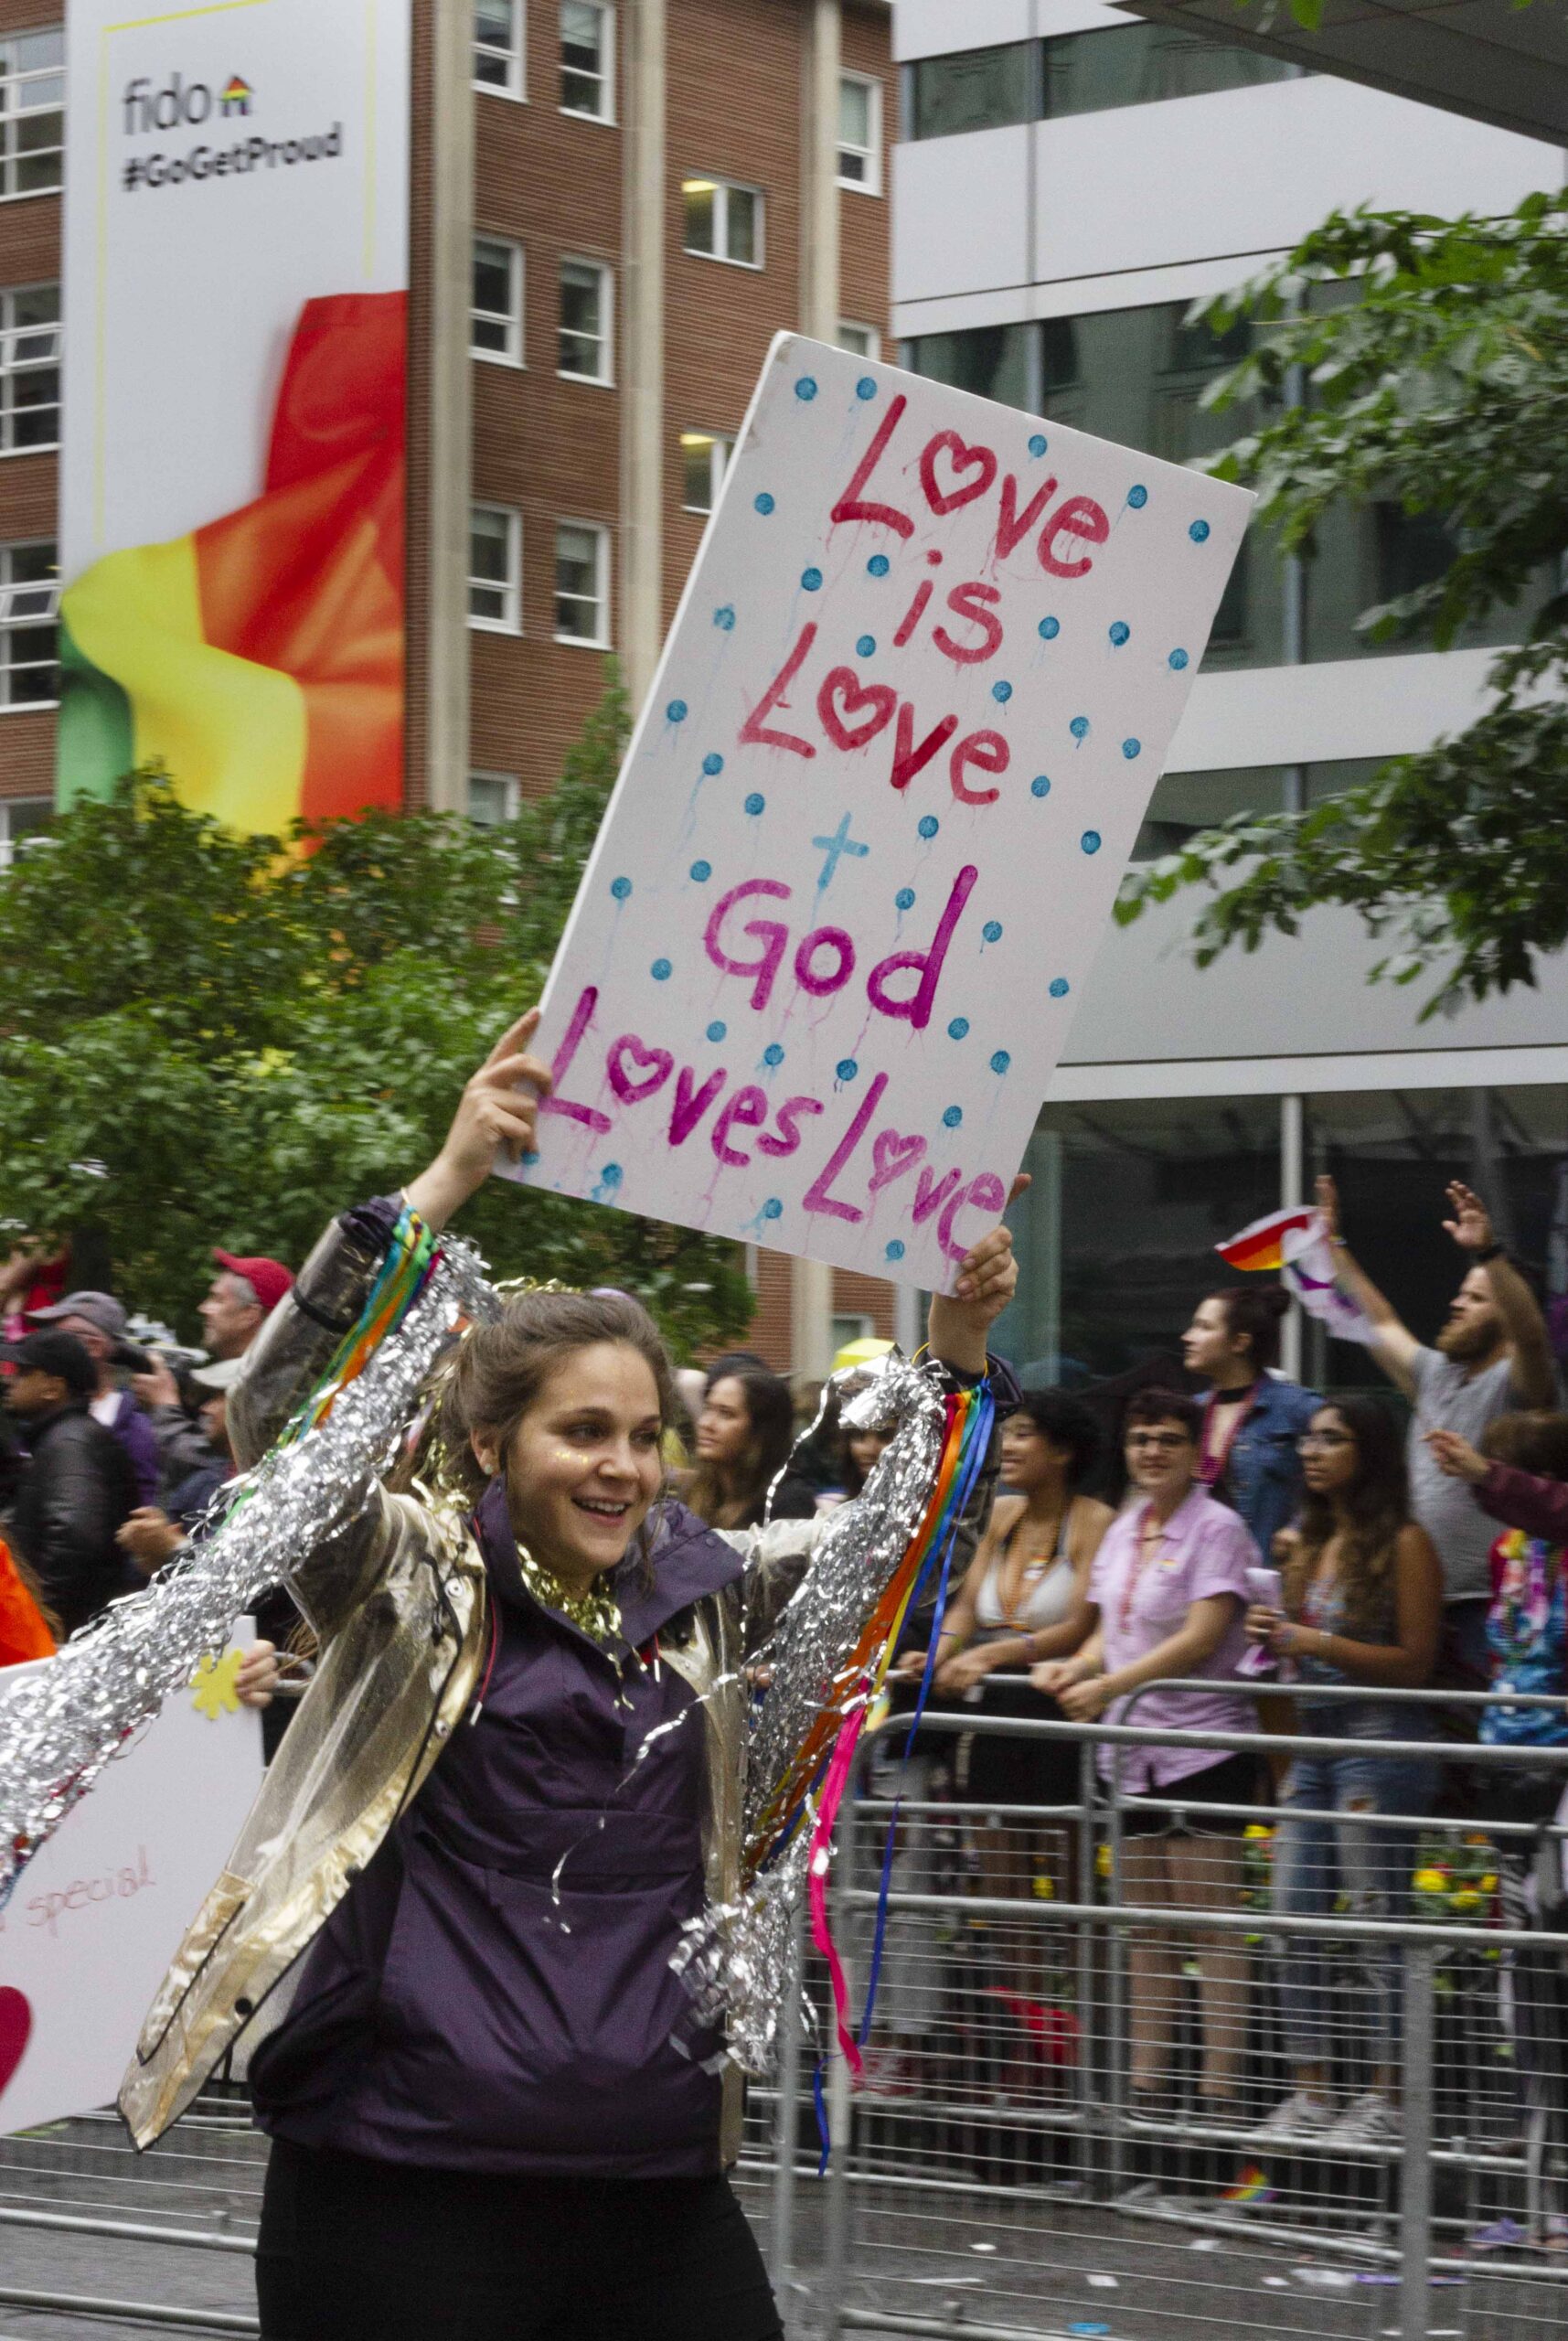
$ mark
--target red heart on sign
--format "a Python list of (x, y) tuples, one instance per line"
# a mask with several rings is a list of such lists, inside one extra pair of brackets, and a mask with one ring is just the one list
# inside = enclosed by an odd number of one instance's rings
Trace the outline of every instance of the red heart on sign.
[(32, 2013), (29, 2002), (21, 1992), (12, 1987), (0, 1987), (0, 2096), (4, 2093), (21, 2061), (28, 2042), (32, 2026)]
[[(993, 452), (982, 446), (968, 447), (956, 432), (948, 430), (935, 434), (921, 454), (920, 464), (921, 483), (933, 513), (942, 517), (983, 495), (995, 479), (998, 463)], [(935, 459), (939, 452), (948, 455), (955, 478), (973, 470), (976, 476), (972, 481), (946, 491), (938, 487), (935, 476)]]
[(869, 1182), (869, 1192), (875, 1192), (912, 1167), (925, 1153), (927, 1140), (921, 1135), (901, 1136), (889, 1128), (878, 1134), (872, 1145), (873, 1171)]
[[(611, 1085), (617, 1098), (624, 1104), (634, 1104), (654, 1094), (668, 1077), (673, 1068), (673, 1055), (662, 1049), (646, 1047), (634, 1035), (625, 1035), (617, 1040), (608, 1053), (607, 1068)], [(640, 1071), (640, 1077), (627, 1072), (622, 1059), (628, 1057)]]
[(862, 684), (857, 673), (846, 666), (830, 670), (819, 689), (816, 705), (819, 718), (830, 741), (842, 751), (851, 751), (864, 746), (891, 722), (897, 707), (897, 693), (886, 684)]

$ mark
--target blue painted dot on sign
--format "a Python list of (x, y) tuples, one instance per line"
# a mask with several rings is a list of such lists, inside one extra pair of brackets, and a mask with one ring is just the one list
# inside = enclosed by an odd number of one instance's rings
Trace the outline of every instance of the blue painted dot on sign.
[(1069, 727), (1072, 736), (1080, 743), (1088, 735), (1091, 729), (1089, 720), (1085, 717), (1081, 715), (1072, 719)]
[(912, 889), (906, 887), (899, 890), (895, 896), (895, 907), (901, 912), (913, 908), (916, 899), (915, 893)]
[(929, 840), (938, 833), (940, 824), (935, 816), (926, 815), (921, 818), (918, 824), (918, 833), (922, 838)]
[(878, 553), (870, 557), (867, 563), (868, 574), (877, 578), (885, 577), (889, 572), (891, 565), (889, 559), (885, 554)]
[(727, 1026), (722, 1021), (715, 1020), (709, 1023), (706, 1029), (706, 1036), (710, 1042), (719, 1043), (725, 1039), (727, 1032)]
[(857, 1061), (852, 1058), (843, 1058), (836, 1064), (836, 1077), (840, 1081), (846, 1082), (854, 1080), (858, 1075), (859, 1068)]
[(629, 897), (633, 890), (631, 881), (626, 876), (619, 876), (612, 882), (610, 890), (613, 898), (623, 902)]
[(1141, 743), (1136, 737), (1128, 737), (1122, 742), (1122, 753), (1125, 759), (1130, 762), (1136, 759), (1141, 753)]
[(857, 397), (862, 401), (869, 401), (877, 395), (878, 386), (874, 379), (869, 376), (864, 376), (859, 379), (856, 386)]
[(1003, 933), (1002, 924), (995, 919), (986, 923), (982, 929), (983, 939), (987, 943), (994, 943), (1000, 940)]
[(750, 816), (760, 816), (765, 808), (765, 798), (762, 794), (754, 792), (748, 795), (744, 800), (743, 809)]
[(859, 637), (856, 646), (857, 655), (862, 657), (869, 657), (875, 654), (877, 647), (875, 637), (868, 634)]
[(1085, 854), (1093, 855), (1098, 852), (1103, 842), (1101, 835), (1098, 831), (1091, 828), (1085, 830), (1081, 837), (1081, 848)]
[(1054, 640), (1060, 633), (1060, 621), (1052, 615), (1047, 615), (1039, 622), (1038, 630), (1040, 638), (1047, 641)]
[(815, 378), (807, 374), (798, 379), (795, 386), (795, 390), (797, 399), (808, 403), (817, 396), (818, 385)]
[(942, 1117), (944, 1128), (955, 1128), (961, 1125), (963, 1118), (963, 1109), (955, 1104), (945, 1108)]
[(1119, 647), (1125, 646), (1130, 637), (1130, 627), (1123, 620), (1112, 623), (1108, 630), (1109, 639), (1113, 647)]
[(766, 517), (772, 514), (775, 508), (775, 499), (771, 493), (763, 490), (753, 498), (753, 508), (760, 516)]
[(672, 700), (667, 703), (666, 712), (667, 720), (674, 724), (677, 724), (685, 721), (688, 712), (688, 705), (684, 700), (677, 698)]
[(905, 1255), (905, 1245), (901, 1239), (891, 1239), (885, 1247), (885, 1257), (891, 1261), (900, 1261)]
[(537, 1150), (529, 1150), (523, 1153), (519, 1159), (522, 1166), (529, 1168), (537, 1166), (542, 1158)]
[(775, 1067), (784, 1061), (785, 1052), (781, 1044), (773, 1042), (763, 1052), (763, 1062), (771, 1067)]
[(733, 630), (736, 623), (736, 613), (732, 605), (726, 604), (715, 609), (713, 622), (720, 630), (728, 632)]
[(1189, 534), (1193, 542), (1200, 544), (1207, 540), (1211, 533), (1210, 523), (1200, 518), (1193, 521), (1189, 526)]
[(1070, 988), (1067, 978), (1059, 977), (1051, 981), (1049, 987), (1050, 996), (1054, 999), (1061, 999), (1068, 995)]
[(1037, 798), (1043, 798), (1050, 794), (1051, 786), (1049, 776), (1041, 774), (1034, 777), (1030, 784), (1030, 794)]
[(1173, 670), (1183, 671), (1189, 663), (1189, 656), (1186, 649), (1179, 647), (1169, 652), (1168, 663)]
[(724, 769), (724, 760), (722, 755), (717, 752), (711, 752), (703, 758), (702, 770), (707, 776), (715, 776)]
[(1028, 451), (1032, 457), (1039, 458), (1046, 454), (1048, 447), (1048, 441), (1045, 434), (1037, 433), (1031, 435), (1028, 443)]
[(967, 1035), (970, 1026), (967, 1019), (961, 1017), (955, 1017), (949, 1023), (947, 1029), (949, 1036), (956, 1041), (960, 1041)]
[(823, 582), (821, 570), (814, 566), (810, 566), (802, 572), (801, 584), (805, 591), (815, 593), (819, 590)]
[(650, 966), (650, 974), (656, 981), (663, 982), (668, 979), (672, 972), (672, 963), (667, 958), (661, 957), (655, 960)]
[(1141, 509), (1147, 505), (1148, 498), (1148, 491), (1146, 486), (1138, 484), (1132, 486), (1128, 491), (1127, 503), (1133, 509)]
[(1009, 1052), (999, 1050), (993, 1053), (989, 1061), (991, 1070), (998, 1074), (1005, 1074), (1009, 1069), (1011, 1061)]
[(699, 883), (705, 883), (712, 875), (712, 866), (708, 861), (699, 859), (691, 864), (689, 873), (692, 880)]
[(783, 1203), (779, 1198), (770, 1197), (764, 1203), (763, 1209), (763, 1218), (771, 1221), (777, 1221), (783, 1214)]
[(610, 1162), (603, 1165), (601, 1173), (601, 1181), (604, 1186), (612, 1188), (619, 1186), (623, 1181), (624, 1173), (622, 1166), (615, 1162)]
[(999, 679), (992, 685), (992, 697), (999, 703), (1004, 704), (1010, 700), (1013, 693), (1013, 685), (1005, 679)]

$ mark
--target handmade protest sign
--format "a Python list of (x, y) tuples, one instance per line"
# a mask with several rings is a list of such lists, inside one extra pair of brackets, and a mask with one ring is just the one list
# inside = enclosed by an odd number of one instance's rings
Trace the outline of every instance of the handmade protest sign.
[[(152, 2000), (191, 1919), (223, 1865), (262, 1780), (260, 1717), (239, 1705), (232, 1683), (242, 1648), (253, 1639), (251, 1620), (237, 1625), (238, 1642), (217, 1662), (208, 1662), (187, 1694), (169, 1698), (155, 1722), (110, 1765), (34, 1857), (0, 1919), (0, 2135), (112, 2103)], [(22, 1683), (56, 1660), (0, 1671), (0, 1706)]]
[(829, 1262), (945, 1289), (966, 1246), (997, 1213), (1024, 1150), (1127, 856), (1197, 669), (1253, 499), (1200, 475), (795, 336), (775, 338), (550, 975), (538, 1045), (555, 1071), (522, 1181)]

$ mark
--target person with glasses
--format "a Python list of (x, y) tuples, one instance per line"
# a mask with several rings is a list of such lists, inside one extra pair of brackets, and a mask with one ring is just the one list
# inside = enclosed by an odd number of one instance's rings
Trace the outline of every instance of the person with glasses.
[[(1439, 1769), (1418, 1747), (1432, 1732), (1424, 1708), (1378, 1698), (1379, 1690), (1424, 1688), (1435, 1668), (1442, 1621), (1443, 1581), (1437, 1553), (1426, 1531), (1413, 1522), (1399, 1428), (1391, 1411), (1372, 1396), (1349, 1395), (1321, 1406), (1300, 1441), (1306, 1497), (1284, 1572), (1283, 1610), (1254, 1606), (1245, 1620), (1249, 1637), (1291, 1664), (1301, 1683), (1365, 1686), (1365, 1698), (1305, 1703), (1300, 1726), (1314, 1737), (1342, 1743), (1343, 1753), (1297, 1756), (1285, 1778), (1275, 1857), (1275, 1907), (1290, 1916), (1324, 1917), (1345, 1904), (1358, 1919), (1397, 1919), (1406, 1900), (1416, 1832), (1375, 1824), (1360, 1816), (1413, 1816), (1433, 1811)], [(1295, 2088), (1266, 2119), (1260, 2136), (1273, 2142), (1313, 2141), (1328, 2147), (1394, 2143), (1399, 2133), (1393, 2077), (1398, 2054), (1400, 1949), (1392, 1943), (1368, 1947), (1367, 2042), (1349, 2046), (1366, 2082), (1341, 2109), (1332, 2096), (1331, 1970), (1322, 1940), (1290, 1937), (1283, 1948), (1283, 2014)], [(1417, 1742), (1409, 1754), (1391, 1757), (1361, 1753), (1361, 1742)]]
[[(1247, 1647), (1243, 1623), (1258, 1549), (1238, 1514), (1214, 1498), (1198, 1479), (1201, 1407), (1184, 1394), (1150, 1389), (1134, 1395), (1125, 1416), (1125, 1459), (1134, 1498), (1105, 1531), (1088, 1580), (1089, 1640), (1075, 1657), (1037, 1665), (1031, 1678), (1072, 1719), (1090, 1722), (1103, 1716), (1174, 1733), (1255, 1730), (1253, 1704), (1232, 1682)], [(1122, 1798), (1122, 1892), (1135, 1904), (1211, 1908), (1234, 1907), (1242, 1889), (1241, 1839), (1256, 1790), (1256, 1764), (1247, 1752), (1223, 1755), (1175, 1736), (1168, 1743), (1101, 1748), (1101, 1777), (1117, 1781)], [(1176, 1931), (1135, 1933), (1131, 1943), (1130, 2080), (1134, 2114), (1161, 2119), (1173, 2109), (1173, 2044), (1186, 1947)], [(1233, 1937), (1204, 1931), (1196, 1951), (1203, 2037), (1197, 2109), (1201, 2118), (1233, 2125), (1239, 2118), (1246, 2016), (1247, 1953)], [(1127, 1716), (1127, 1696), (1144, 1685), (1177, 1677), (1207, 1677), (1212, 1688), (1150, 1691)], [(1189, 1810), (1189, 1800), (1231, 1809), (1212, 1813)]]

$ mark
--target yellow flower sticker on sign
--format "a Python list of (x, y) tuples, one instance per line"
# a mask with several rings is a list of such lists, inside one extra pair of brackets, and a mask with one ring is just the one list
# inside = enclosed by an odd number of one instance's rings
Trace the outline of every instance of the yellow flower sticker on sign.
[(193, 1706), (210, 1721), (218, 1720), (222, 1714), (240, 1712), (237, 1679), (243, 1653), (237, 1648), (229, 1651), (215, 1663), (210, 1655), (204, 1658), (193, 1679)]

